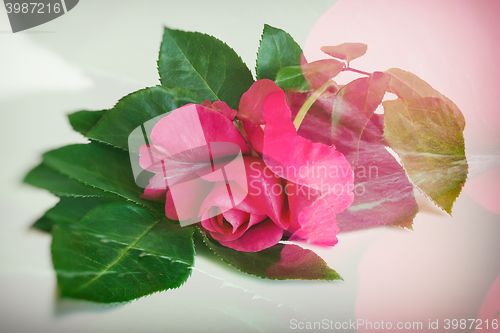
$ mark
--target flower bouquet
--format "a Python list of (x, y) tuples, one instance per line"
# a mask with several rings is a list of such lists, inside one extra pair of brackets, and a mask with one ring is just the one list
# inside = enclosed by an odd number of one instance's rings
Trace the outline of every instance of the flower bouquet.
[[(69, 115), (69, 121), (74, 130), (87, 137), (90, 143), (70, 145), (44, 153), (40, 164), (25, 176), (25, 183), (51, 191), (61, 199), (32, 226), (52, 234), (51, 252), (60, 296), (106, 303), (127, 301), (156, 292), (181, 286), (191, 273), (196, 252), (212, 255), (217, 261), (258, 277), (270, 279), (337, 280), (341, 276), (304, 244), (335, 246), (338, 233), (383, 225), (410, 228), (418, 209), (413, 192), (416, 188), (449, 214), (466, 178), (468, 168), (464, 148), (464, 118), (455, 104), (412, 73), (395, 68), (380, 72), (368, 73), (350, 66), (352, 61), (366, 53), (367, 46), (358, 42), (322, 47), (326, 59), (312, 62), (306, 60), (300, 47), (286, 31), (265, 25), (257, 55), (256, 80), (238, 55), (222, 41), (202, 33), (165, 29), (158, 59), (160, 85), (139, 90), (124, 97), (111, 110), (79, 111)], [(353, 72), (359, 77), (344, 85), (336, 84), (335, 77), (342, 72)]]

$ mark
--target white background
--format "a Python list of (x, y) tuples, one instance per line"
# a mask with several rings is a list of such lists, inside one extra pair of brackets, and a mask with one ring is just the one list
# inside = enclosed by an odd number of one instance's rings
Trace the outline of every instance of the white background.
[(57, 19), (27, 32), (11, 34), (4, 8), (0, 8), (0, 150), (2, 154), (0, 171), (0, 331), (5, 332), (203, 332), (215, 330), (222, 332), (287, 332), (290, 319), (307, 320), (368, 318), (383, 319), (420, 320), (449, 317), (476, 317), (488, 289), (500, 272), (498, 235), (500, 230), (498, 217), (480, 207), (464, 193), (457, 200), (452, 219), (422, 200), (422, 210), (415, 220), (414, 230), (410, 232), (384, 228), (340, 235), (336, 248), (317, 250), (344, 278), (343, 282), (330, 283), (287, 281), (283, 282), (265, 281), (239, 274), (198, 258), (191, 278), (180, 289), (156, 294), (122, 306), (102, 306), (81, 302), (57, 300), (49, 250), (50, 236), (29, 229), (29, 225), (58, 200), (48, 193), (22, 185), (20, 181), (27, 170), (38, 162), (42, 151), (73, 142), (84, 142), (83, 138), (71, 130), (65, 116), (69, 112), (85, 108), (98, 109), (111, 107), (120, 97), (140, 88), (157, 84), (156, 61), (163, 25), (215, 35), (232, 46), (252, 69), (263, 24), (267, 23), (287, 30), (300, 43), (304, 43), (311, 26), (333, 2), (326, 0), (304, 1), (146, 1), (110, 1), (82, 0), (73, 10)]

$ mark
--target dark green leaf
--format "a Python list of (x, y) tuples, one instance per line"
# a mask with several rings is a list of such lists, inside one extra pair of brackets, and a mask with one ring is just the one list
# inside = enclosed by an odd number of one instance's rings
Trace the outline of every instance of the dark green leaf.
[(100, 120), (106, 111), (107, 110), (93, 111), (81, 110), (83, 111), (78, 111), (73, 113), (68, 116), (69, 121), (73, 129), (78, 132), (85, 136), (86, 136), (88, 131)]
[[(84, 134), (91, 139), (110, 144), (121, 149), (128, 150), (128, 137), (133, 130), (147, 121), (153, 118), (171, 111), (179, 106), (172, 94), (162, 87), (153, 87), (140, 90), (124, 97), (111, 109), (107, 111), (95, 124), (95, 125)], [(79, 122), (83, 122), (82, 118), (89, 118), (89, 114), (77, 114), (70, 115), (70, 122), (73, 117), (73, 124), (78, 118)]]
[(311, 280), (337, 280), (341, 279), (338, 273), (329, 267), (324, 260), (312, 251), (300, 247), (292, 244), (278, 244), (270, 248), (254, 253), (236, 251), (221, 245), (203, 234), (203, 238), (205, 243), (212, 252), (223, 261), (241, 271), (250, 274), (263, 278), (282, 280), (290, 279)]
[(240, 96), (249, 88), (253, 81), (251, 73), (238, 55), (225, 43), (211, 36), (196, 32), (188, 32), (165, 28), (158, 61), (158, 67), (161, 83), (165, 88), (179, 89), (188, 94), (195, 102), (199, 103), (205, 100), (221, 100), (227, 102), (231, 107), (236, 108), (239, 102)]
[(59, 289), (61, 296), (88, 300), (105, 303), (124, 302), (159, 291), (178, 287), (189, 277), (194, 259), (194, 250), (192, 236), (192, 228), (182, 228), (173, 222), (154, 216), (150, 212), (135, 205), (124, 202), (120, 202), (97, 207), (89, 213), (78, 223), (56, 225), (53, 230), (52, 259), (57, 275)]
[(42, 163), (30, 171), (24, 178), (24, 182), (35, 187), (45, 189), (58, 196), (63, 197), (99, 197), (106, 196), (106, 193), (99, 189), (87, 186), (81, 182), (71, 178), (64, 174), (50, 167), (44, 163)]
[(67, 176), (80, 182), (108, 193), (114, 194), (143, 206), (151, 207), (152, 203), (141, 199), (142, 189), (136, 185), (131, 169), (129, 157), (127, 152), (105, 145), (93, 142), (89, 144), (77, 144), (67, 146), (45, 153), (43, 157), (44, 163), (55, 170)]
[(38, 220), (33, 224), (33, 228), (44, 231), (51, 231), (54, 224), (62, 224), (75, 223), (81, 220), (84, 216), (84, 215), (97, 206), (106, 204), (112, 202), (114, 199), (96, 198), (75, 198), (67, 197), (61, 199), (55, 206), (50, 209)]
[(302, 55), (302, 51), (300, 47), (289, 34), (282, 30), (265, 24), (264, 28), (258, 53), (256, 70), (258, 79), (262, 79), (266, 78), (274, 81), (278, 73), (281, 68), (300, 65)]
[(276, 77), (275, 81), (278, 86), (285, 90), (292, 90), (302, 92), (309, 90), (309, 85), (304, 76), (302, 66), (287, 66), (289, 67), (284, 67), (280, 69)]
[(50, 232), (52, 230), (53, 226), (55, 223), (56, 222), (52, 220), (44, 215), (45, 216), (43, 216), (33, 223), (31, 227), (38, 230), (46, 232)]

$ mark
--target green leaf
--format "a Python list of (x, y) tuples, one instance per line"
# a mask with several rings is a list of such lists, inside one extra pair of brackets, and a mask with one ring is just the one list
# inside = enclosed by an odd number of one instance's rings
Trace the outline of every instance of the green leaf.
[(169, 91), (161, 87), (152, 87), (140, 90), (130, 94), (121, 99), (113, 108), (105, 112), (89, 130), (87, 125), (90, 125), (91, 121), (96, 119), (97, 115), (91, 116), (87, 113), (80, 112), (70, 115), (70, 121), (75, 129), (86, 129), (84, 135), (91, 139), (109, 144), (128, 151), (128, 137), (133, 130), (147, 121), (153, 118), (166, 113), (180, 106), (178, 102)]
[(257, 57), (257, 61), (256, 70), (258, 79), (262, 79), (266, 78), (274, 81), (278, 73), (282, 68), (290, 66), (297, 66), (301, 64), (302, 51), (300, 47), (290, 35), (282, 30), (265, 24), (262, 36)]
[(78, 111), (68, 115), (69, 122), (74, 130), (85, 136), (86, 136), (88, 131), (100, 120), (106, 111), (106, 110), (95, 111), (81, 110), (83, 111)]
[(95, 207), (109, 203), (113, 201), (113, 199), (97, 198), (75, 198), (68, 197), (64, 198), (61, 198), (59, 202), (45, 213), (42, 217), (33, 224), (33, 228), (43, 231), (48, 231), (50, 232), (55, 224), (64, 224), (75, 223), (81, 220), (84, 216), (86, 214)]
[(179, 89), (188, 94), (195, 102), (200, 103), (206, 100), (221, 100), (227, 102), (232, 108), (237, 108), (240, 97), (250, 86), (253, 81), (252, 74), (237, 54), (225, 43), (211, 36), (196, 32), (188, 32), (165, 28), (158, 61), (158, 69), (162, 85), (167, 88)]
[(69, 297), (105, 303), (124, 302), (156, 292), (179, 287), (189, 277), (194, 259), (194, 251), (192, 235), (193, 228), (182, 228), (176, 224), (163, 218), (159, 218), (148, 211), (132, 204), (121, 202), (97, 207), (89, 213), (78, 223), (56, 225), (53, 230), (52, 257), (57, 276), (59, 292), (62, 297)]
[(461, 112), (454, 103), (417, 76), (401, 69), (394, 68), (386, 71), (390, 78), (387, 90), (397, 95), (399, 99), (384, 102), (384, 136), (390, 147), (396, 151), (400, 157), (407, 173), (412, 182), (446, 212), (451, 213), (452, 207), (466, 180), (468, 171), (463, 133), (465, 125), (465, 121)]
[(136, 184), (131, 169), (128, 152), (105, 145), (93, 142), (89, 144), (80, 144), (70, 145), (48, 152), (43, 155), (43, 160), (45, 164), (57, 171), (69, 177), (89, 186), (108, 193), (114, 194), (120, 197), (146, 207), (153, 207), (154, 203), (147, 201), (141, 199), (142, 191)]
[(45, 232), (49, 232), (52, 230), (53, 226), (55, 223), (56, 222), (52, 220), (44, 215), (45, 216), (43, 216), (33, 223), (31, 227), (38, 230)]
[(400, 99), (383, 102), (385, 113), (384, 119), (385, 125), (384, 135), (390, 147), (396, 151), (401, 158), (404, 167), (412, 182), (448, 213), (450, 213), (454, 202), (460, 193), (467, 176), (468, 167), (465, 155), (464, 138), (460, 121), (455, 116), (454, 112), (441, 99), (429, 97), (411, 100)]
[(287, 66), (289, 67), (284, 67), (280, 69), (276, 77), (275, 81), (278, 86), (285, 90), (292, 90), (302, 92), (308, 91), (310, 87), (307, 81), (304, 76), (303, 70), (301, 66)]
[(337, 280), (341, 279), (339, 274), (328, 266), (325, 261), (311, 250), (304, 249), (296, 245), (290, 244), (278, 244), (270, 248), (257, 252), (239, 252), (223, 246), (208, 237), (202, 232), (203, 241), (211, 251), (219, 258), (226, 263), (243, 272), (263, 278), (281, 280), (293, 279), (308, 280)]
[(47, 190), (60, 197), (101, 197), (106, 196), (106, 193), (99, 189), (87, 186), (81, 182), (71, 178), (64, 174), (55, 170), (44, 163), (41, 163), (30, 171), (24, 178), (24, 182), (32, 186)]

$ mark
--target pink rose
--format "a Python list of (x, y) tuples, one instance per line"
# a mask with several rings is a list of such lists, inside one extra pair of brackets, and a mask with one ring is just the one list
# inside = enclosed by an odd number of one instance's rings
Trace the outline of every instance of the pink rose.
[[(284, 237), (288, 239), (308, 242), (321, 245), (334, 245), (337, 241), (336, 236), (338, 229), (335, 218), (337, 214), (347, 208), (352, 201), (353, 173), (345, 157), (332, 146), (314, 142), (297, 134), (284, 92), (271, 80), (259, 80), (242, 96), (238, 113), (221, 101), (199, 105), (187, 105), (175, 111), (192, 112), (195, 108), (207, 144), (219, 142), (230, 143), (239, 147), (242, 152), (249, 192), (243, 200), (235, 206), (228, 197), (226, 184), (218, 182), (207, 192), (201, 203), (187, 197), (182, 207), (192, 205), (192, 209), (202, 217), (201, 226), (211, 237), (223, 245), (239, 251), (254, 252), (268, 248), (278, 243)], [(174, 166), (165, 172), (158, 163), (154, 163), (154, 154), (159, 159), (167, 152), (182, 152), (186, 146), (193, 147), (191, 130), (195, 124), (168, 121), (167, 115), (155, 125), (150, 134), (151, 147), (142, 148), (140, 159), (141, 166), (155, 174), (144, 192), (144, 197), (151, 199), (165, 198), (165, 211), (168, 218), (177, 219), (176, 207), (165, 178), (171, 176), (168, 183), (174, 186), (194, 174), (203, 177), (199, 167)], [(190, 152), (188, 159), (192, 165), (197, 165), (199, 156)], [(335, 171), (330, 174), (316, 174), (315, 169)], [(214, 209), (223, 213), (213, 216)], [(192, 188), (194, 194), (198, 189)]]
[(244, 159), (247, 179), (249, 187), (248, 194), (243, 202), (233, 208), (231, 203), (224, 194), (225, 189), (220, 187), (209, 194), (204, 202), (201, 209), (206, 210), (214, 206), (229, 209), (222, 214), (203, 220), (201, 225), (212, 237), (223, 245), (240, 251), (253, 252), (261, 250), (277, 244), (282, 237), (286, 226), (283, 221), (283, 206), (285, 202), (285, 198), (279, 177), (270, 172), (262, 160), (255, 157), (246, 156)]

